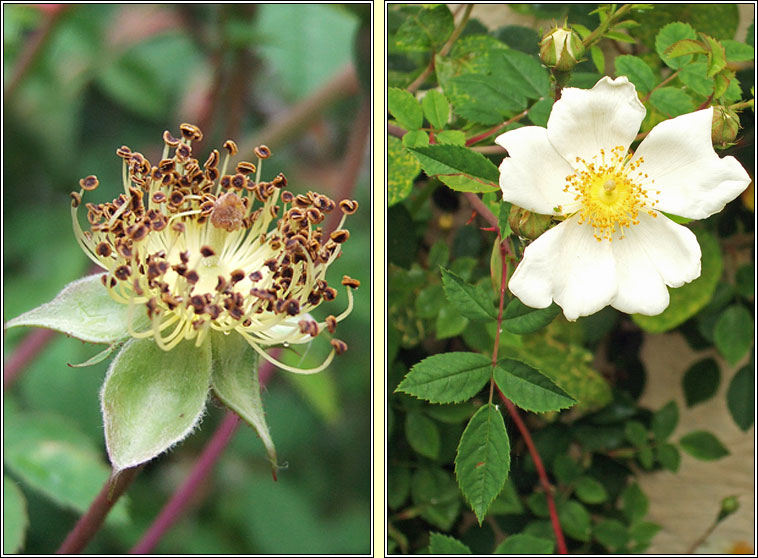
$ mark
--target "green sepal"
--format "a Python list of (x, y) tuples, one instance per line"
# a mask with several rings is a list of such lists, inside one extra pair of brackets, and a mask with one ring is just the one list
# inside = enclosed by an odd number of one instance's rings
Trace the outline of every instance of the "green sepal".
[(111, 364), (100, 394), (101, 405), (104, 422), (106, 446), (115, 472), (150, 460), (186, 438), (197, 425), (203, 413), (211, 377), (211, 344), (207, 341), (199, 347), (194, 347), (194, 340), (185, 340), (170, 351), (163, 351), (150, 339), (130, 339)]
[(259, 378), (257, 354), (239, 334), (233, 333), (228, 335), (214, 331), (211, 336), (212, 352), (212, 370), (211, 385), (214, 393), (223, 404), (236, 413), (255, 430), (263, 443), (275, 475), (278, 468), (276, 450), (264, 415)]
[(99, 363), (108, 358), (111, 354), (122, 346), (122, 343), (113, 343), (103, 350), (87, 360), (81, 363), (75, 364), (68, 363), (68, 367), (76, 368), (92, 366)]
[(5, 328), (24, 326), (39, 327), (56, 330), (86, 342), (111, 344), (128, 336), (127, 328), (129, 311), (129, 306), (115, 301), (111, 298), (101, 281), (101, 273), (71, 282), (52, 300), (7, 322)]

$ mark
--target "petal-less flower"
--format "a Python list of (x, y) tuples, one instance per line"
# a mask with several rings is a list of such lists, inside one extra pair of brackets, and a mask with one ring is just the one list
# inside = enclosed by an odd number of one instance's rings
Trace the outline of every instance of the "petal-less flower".
[(500, 184), (504, 200), (534, 212), (556, 216), (563, 221), (529, 244), (509, 283), (510, 291), (529, 307), (545, 308), (555, 301), (570, 321), (596, 312), (608, 305), (627, 313), (660, 314), (670, 303), (667, 287), (678, 287), (700, 276), (700, 249), (694, 233), (663, 215), (661, 211), (691, 219), (703, 219), (719, 211), (750, 185), (750, 176), (734, 157), (718, 157), (711, 143), (712, 107), (658, 123), (633, 153), (628, 153), (646, 113), (633, 85), (624, 77), (613, 79), (604, 76), (590, 91), (567, 87), (553, 107), (546, 129), (530, 125), (501, 134), (496, 140), (510, 155), (500, 164)]
[[(260, 354), (280, 368), (308, 374), (325, 369), (335, 355), (347, 349), (343, 341), (332, 339), (333, 350), (321, 366), (310, 370), (298, 369), (273, 360), (261, 347), (277, 344), (305, 343), (326, 327), (333, 334), (335, 324), (345, 318), (352, 310), (352, 289), (358, 286), (357, 281), (346, 276), (341, 283), (347, 287), (348, 305), (344, 312), (318, 323), (308, 313), (324, 300), (333, 300), (338, 292), (325, 281), (326, 268), (340, 255), (341, 244), (349, 238), (349, 232), (342, 228), (346, 216), (358, 209), (355, 201), (344, 200), (338, 205), (326, 196), (312, 192), (295, 196), (286, 190), (287, 179), (281, 173), (269, 183), (260, 180), (262, 162), (271, 154), (264, 145), (255, 149), (259, 164), (240, 162), (232, 175), (227, 173), (228, 159), (238, 151), (231, 139), (225, 143), (226, 157), (219, 172), (219, 152), (214, 149), (202, 168), (192, 156), (191, 141), (203, 139), (201, 131), (191, 124), (182, 124), (180, 140), (165, 132), (163, 160), (153, 166), (143, 155), (123, 146), (116, 153), (123, 158), (124, 193), (111, 203), (85, 204), (91, 231), (82, 231), (77, 214), (85, 190), (95, 190), (99, 181), (93, 176), (80, 180), (81, 191), (72, 193), (72, 217), (76, 238), (87, 256), (108, 272), (100, 276), (112, 299), (129, 306), (128, 332), (132, 338), (153, 338), (159, 347), (167, 352), (184, 340), (193, 340), (199, 348), (211, 330), (239, 333)], [(337, 229), (325, 240), (318, 224), (337, 207), (344, 215)], [(285, 206), (274, 230), (269, 230), (280, 209), (278, 200)]]

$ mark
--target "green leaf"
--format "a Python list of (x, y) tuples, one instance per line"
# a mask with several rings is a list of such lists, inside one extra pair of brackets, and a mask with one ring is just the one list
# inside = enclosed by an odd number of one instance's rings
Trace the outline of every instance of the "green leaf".
[(754, 296), (755, 289), (755, 285), (754, 281), (755, 277), (755, 268), (754, 263), (750, 262), (738, 268), (735, 274), (735, 285), (738, 294), (744, 298), (749, 299)]
[(675, 87), (668, 86), (659, 88), (652, 92), (649, 99), (650, 105), (663, 114), (669, 117), (674, 117), (694, 111), (694, 103), (691, 97), (684, 91)]
[(523, 513), (524, 507), (511, 477), (506, 482), (504, 488), (496, 499), (492, 503), (488, 511), (489, 515), (507, 515), (511, 514), (518, 515)]
[(389, 465), (387, 475), (387, 505), (392, 509), (397, 509), (401, 507), (407, 499), (410, 492), (411, 484), (411, 479), (410, 470), (406, 467), (395, 466)]
[(411, 483), (412, 502), (422, 510), (421, 517), (431, 524), (444, 531), (449, 531), (459, 514), (461, 505), (460, 491), (451, 473), (441, 469), (420, 468), (414, 473)]
[(432, 459), (437, 459), (440, 450), (441, 442), (439, 429), (434, 421), (419, 411), (414, 410), (409, 412), (406, 416), (405, 427), (405, 432), (407, 440), (411, 447), (419, 454)]
[(574, 539), (585, 542), (589, 541), (591, 537), (591, 516), (585, 507), (578, 502), (571, 500), (566, 502), (560, 502), (557, 504), (559, 521), (564, 530), (565, 534)]
[(628, 421), (624, 426), (626, 439), (634, 446), (638, 449), (647, 446), (647, 430), (642, 423), (635, 421)]
[(725, 50), (726, 60), (729, 62), (736, 62), (749, 61), (754, 59), (754, 47), (741, 42), (729, 39), (725, 39), (720, 41)]
[(446, 302), (441, 308), (436, 318), (435, 325), (436, 339), (446, 339), (459, 335), (465, 330), (469, 323), (469, 319), (463, 316), (451, 305)]
[(112, 344), (129, 336), (127, 330), (129, 306), (115, 301), (111, 298), (101, 281), (101, 274), (81, 278), (70, 283), (51, 301), (25, 313), (7, 322), (4, 327), (31, 326), (53, 329), (87, 342)]
[[(4, 426), (4, 461), (7, 468), (26, 485), (62, 506), (84, 513), (110, 476), (110, 469), (103, 460), (101, 448), (96, 446), (90, 438), (74, 427), (68, 417), (50, 413), (22, 413), (6, 415)], [(111, 522), (123, 524), (128, 521), (126, 509), (128, 499), (121, 499), (107, 517)]]
[(458, 484), (464, 496), (471, 506), (480, 525), (486, 515), (488, 508), (501, 491), (508, 476), (510, 464), (510, 445), (503, 418), (501, 414), (494, 405), (488, 403), (480, 408), (472, 418), (461, 436), (455, 459), (455, 471)]
[(427, 91), (422, 101), (423, 114), (430, 123), (433, 128), (438, 129), (444, 128), (450, 116), (450, 106), (444, 94), (436, 90), (432, 89)]
[(596, 45), (591, 47), (590, 52), (591, 57), (592, 61), (596, 68), (599, 73), (604, 74), (605, 72), (605, 57), (602, 50), (599, 46)]
[[(721, 100), (725, 105), (733, 101), (727, 100), (729, 99), (736, 100), (740, 98), (741, 94), (738, 83), (736, 79), (736, 73), (728, 69), (723, 69), (714, 76), (714, 98)], [(736, 94), (729, 92), (736, 85), (737, 90)]]
[(667, 49), (680, 40), (689, 39), (693, 40), (697, 38), (697, 33), (689, 24), (681, 22), (672, 22), (661, 28), (656, 37), (655, 42), (655, 48), (662, 61), (671, 68), (678, 69), (691, 62), (692, 56), (688, 55), (679, 57), (671, 57), (666, 54)]
[(486, 289), (476, 286), (467, 283), (455, 273), (444, 268), (440, 268), (442, 273), (442, 280), (444, 287), (445, 294), (450, 302), (460, 314), (470, 319), (481, 320), (497, 318), (497, 313), (492, 301), (492, 297)]
[(250, 426), (255, 430), (263, 443), (275, 475), (277, 464), (276, 450), (265, 418), (259, 381), (257, 354), (241, 335), (235, 333), (227, 334), (213, 330), (211, 334), (212, 360), (212, 368), (211, 385), (214, 393), (223, 404), (236, 413)]
[(434, 532), (430, 534), (429, 554), (434, 555), (450, 555), (473, 554), (469, 547), (453, 537), (439, 533)]
[(495, 191), (499, 189), (499, 172), (496, 166), (481, 154), (473, 151), (465, 147), (449, 145), (433, 145), (426, 147), (406, 148), (417, 157), (427, 175), (439, 177), (443, 182), (455, 190), (473, 192), (480, 192)]
[(707, 400), (715, 394), (718, 388), (720, 381), (720, 372), (719, 367), (715, 360), (711, 358), (706, 358), (695, 363), (685, 372), (682, 381), (686, 404), (690, 407)]
[(680, 70), (679, 79), (683, 83), (693, 91), (702, 96), (707, 97), (713, 93), (714, 87), (714, 79), (707, 76), (707, 65), (705, 61), (691, 63), (684, 67)]
[[(401, 139), (403, 147), (424, 147), (429, 145), (430, 141), (428, 133), (423, 130), (413, 130), (405, 133)], [(418, 169), (414, 172), (417, 174), (420, 169), (420, 165), (416, 162)], [(411, 155), (404, 152), (407, 156)]]
[(670, 443), (665, 443), (656, 446), (655, 450), (657, 459), (663, 468), (672, 472), (676, 473), (680, 467), (681, 457), (678, 448), (674, 445)]
[(23, 494), (19, 488), (11, 479), (4, 475), (3, 480), (3, 554), (15, 554), (23, 547), (26, 530), (29, 524), (26, 501)]
[(631, 546), (631, 550), (636, 553), (640, 553), (645, 551), (649, 545), (653, 537), (661, 530), (661, 526), (651, 522), (640, 521), (633, 524), (629, 529), (629, 536), (635, 543)]
[(513, 333), (520, 334), (532, 333), (546, 326), (551, 323), (561, 310), (559, 306), (553, 302), (550, 306), (540, 309), (534, 309), (522, 303), (518, 298), (514, 298), (508, 305), (504, 311), (502, 324), (505, 329)]
[(559, 482), (563, 484), (570, 484), (582, 474), (582, 468), (574, 459), (567, 455), (561, 453), (556, 456), (553, 463), (553, 473)]
[(461, 352), (450, 352), (430, 356), (413, 366), (396, 390), (433, 403), (453, 403), (467, 400), (480, 391), (491, 375), (491, 362), (486, 356), (475, 353)]
[(526, 108), (527, 101), (524, 96), (513, 90), (503, 87), (502, 80), (491, 75), (470, 73), (452, 77), (444, 83), (445, 93), (453, 105), (455, 113), (469, 121), (486, 125), (491, 125), (502, 123), (506, 117)]
[(537, 537), (532, 535), (519, 533), (507, 536), (505, 540), (497, 546), (493, 553), (498, 554), (525, 555), (548, 554), (553, 554), (555, 544), (553, 540)]
[(710, 78), (714, 76), (727, 66), (726, 53), (724, 48), (719, 41), (703, 33), (700, 33), (700, 37), (709, 46), (708, 61), (708, 70), (707, 74)]
[(665, 442), (673, 432), (678, 424), (679, 418), (678, 408), (675, 401), (670, 401), (660, 409), (653, 414), (651, 421), (651, 430), (657, 443)]
[(126, 343), (109, 368), (101, 394), (106, 444), (111, 462), (116, 471), (143, 463), (157, 456), (185, 438), (197, 425), (203, 413), (211, 377), (211, 343), (206, 341), (200, 348), (194, 347), (194, 340), (185, 340), (169, 352), (161, 350), (152, 339), (132, 339)]
[(665, 53), (669, 58), (675, 58), (681, 56), (693, 54), (706, 54), (710, 51), (699, 41), (691, 39), (683, 39), (666, 48)]
[(621, 522), (615, 519), (604, 519), (597, 523), (593, 529), (593, 537), (610, 551), (615, 552), (620, 550), (628, 543), (629, 537), (628, 528)]
[(742, 431), (746, 431), (752, 426), (754, 421), (755, 399), (755, 379), (753, 367), (749, 364), (743, 367), (735, 374), (730, 382), (727, 394), (727, 405), (730, 413), (734, 421)]
[(653, 70), (642, 60), (639, 57), (631, 55), (621, 55), (614, 59), (615, 72), (617, 76), (626, 75), (640, 93), (648, 93), (655, 87), (657, 80)]
[(526, 54), (512, 49), (497, 52), (493, 59), (493, 76), (502, 82), (501, 87), (512, 89), (527, 98), (536, 100), (541, 98), (550, 96), (550, 80), (549, 73), (536, 56)]
[(444, 145), (450, 145), (465, 146), (466, 142), (466, 137), (465, 133), (459, 130), (444, 130), (439, 132), (435, 135), (436, 143)]
[(555, 411), (570, 407), (577, 402), (547, 377), (532, 367), (516, 360), (504, 359), (497, 363), (494, 372), (495, 381), (505, 396), (518, 406), (526, 410), (534, 412), (542, 412)]
[(403, 148), (401, 140), (390, 135), (387, 139), (388, 143), (388, 208), (402, 201), (410, 195), (413, 185), (413, 181), (420, 171), (421, 166), (418, 160)]
[(707, 305), (717, 285), (723, 269), (723, 264), (720, 247), (716, 238), (711, 233), (701, 230), (695, 232), (702, 251), (700, 277), (681, 287), (669, 290), (670, 296), (670, 303), (664, 312), (656, 316), (632, 315), (633, 321), (643, 329), (651, 333), (661, 333), (672, 329), (678, 326), (694, 315)]
[(428, 9), (423, 9), (414, 14), (409, 15), (399, 28), (395, 36), (396, 46), (402, 50), (411, 51), (421, 51), (434, 50), (443, 45), (454, 30), (454, 23), (453, 16), (448, 7), (444, 5), (438, 5)]
[(714, 331), (714, 344), (730, 365), (734, 365), (747, 354), (753, 344), (753, 333), (754, 321), (749, 311), (742, 305), (736, 304), (727, 308), (717, 320)]
[(554, 102), (552, 98), (544, 98), (534, 103), (529, 109), (528, 116), (531, 123), (537, 126), (546, 127), (552, 108)]
[(608, 494), (603, 484), (594, 478), (589, 476), (582, 476), (575, 480), (574, 486), (577, 497), (583, 502), (589, 504), (598, 504), (608, 500)]
[(703, 430), (698, 430), (689, 433), (682, 437), (679, 441), (682, 450), (699, 460), (708, 461), (716, 460), (730, 454), (726, 447), (711, 433)]
[(392, 87), (388, 89), (387, 96), (388, 110), (394, 116), (398, 123), (408, 131), (418, 130), (423, 124), (423, 114), (421, 106), (415, 97), (408, 90)]
[(626, 486), (621, 495), (622, 505), (622, 510), (625, 516), (630, 523), (635, 523), (643, 519), (647, 513), (649, 504), (648, 498), (642, 491), (636, 482), (632, 482)]

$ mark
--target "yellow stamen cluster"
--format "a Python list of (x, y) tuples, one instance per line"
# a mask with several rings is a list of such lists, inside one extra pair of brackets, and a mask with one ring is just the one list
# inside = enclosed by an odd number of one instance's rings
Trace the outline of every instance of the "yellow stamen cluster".
[[(342, 228), (346, 216), (357, 211), (357, 201), (344, 200), (338, 204), (326, 196), (312, 192), (296, 195), (286, 190), (287, 180), (281, 173), (270, 182), (261, 181), (261, 162), (271, 154), (265, 145), (255, 149), (259, 163), (240, 162), (232, 175), (227, 173), (228, 159), (238, 151), (231, 139), (224, 144), (227, 154), (219, 171), (219, 152), (214, 149), (202, 167), (192, 156), (192, 141), (202, 140), (202, 132), (191, 124), (181, 124), (181, 139), (165, 132), (163, 158), (153, 166), (146, 157), (124, 146), (116, 151), (123, 160), (124, 193), (110, 203), (85, 203), (90, 230), (83, 232), (77, 215), (84, 191), (97, 189), (98, 180), (94, 175), (80, 180), (81, 191), (72, 193), (72, 217), (76, 236), (85, 253), (106, 271), (102, 279), (112, 298), (130, 306), (129, 334), (136, 338), (152, 337), (161, 348), (168, 351), (185, 339), (194, 339), (198, 347), (212, 330), (240, 333), (257, 352), (270, 359), (259, 346), (297, 342), (316, 336), (325, 328), (333, 334), (335, 325), (352, 311), (352, 290), (359, 282), (346, 276), (342, 282), (348, 289), (348, 309), (319, 323), (307, 314), (325, 300), (333, 300), (338, 292), (325, 281), (326, 268), (340, 256), (341, 245), (349, 238), (349, 232)], [(327, 237), (318, 225), (335, 209), (343, 214), (338, 228)], [(332, 339), (333, 351), (319, 370), (347, 348), (344, 342)]]
[(630, 163), (631, 157), (623, 146), (615, 146), (607, 156), (605, 149), (601, 149), (599, 162), (596, 155), (590, 163), (579, 157), (575, 159), (577, 171), (566, 178), (567, 183), (563, 191), (575, 194), (574, 201), (581, 204), (579, 224), (588, 223), (594, 228), (594, 237), (599, 241), (606, 239), (611, 241), (616, 230), (621, 234), (618, 238), (624, 238), (623, 228), (638, 224), (640, 211), (644, 211), (656, 218), (657, 213), (652, 209), (658, 201), (648, 197), (650, 190), (644, 186), (653, 183), (646, 174), (638, 170), (643, 161), (642, 157)]

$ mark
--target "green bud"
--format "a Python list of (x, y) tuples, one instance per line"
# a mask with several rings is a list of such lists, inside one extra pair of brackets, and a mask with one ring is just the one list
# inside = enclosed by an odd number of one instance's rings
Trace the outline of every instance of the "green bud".
[(579, 35), (570, 28), (560, 27), (556, 27), (544, 35), (540, 43), (540, 56), (543, 63), (547, 66), (558, 70), (565, 71), (571, 70), (578, 62), (585, 52), (585, 48)]
[(737, 136), (740, 126), (740, 121), (738, 116), (735, 111), (723, 106), (714, 106), (712, 125), (712, 139), (714, 146), (724, 148), (730, 146)]
[(521, 237), (533, 240), (550, 228), (552, 221), (551, 216), (535, 213), (513, 205), (509, 214), (509, 224), (512, 230)]
[(738, 500), (736, 496), (728, 496), (723, 499), (721, 503), (721, 508), (718, 515), (718, 521), (721, 521), (730, 515), (736, 512), (739, 508), (739, 504)]

